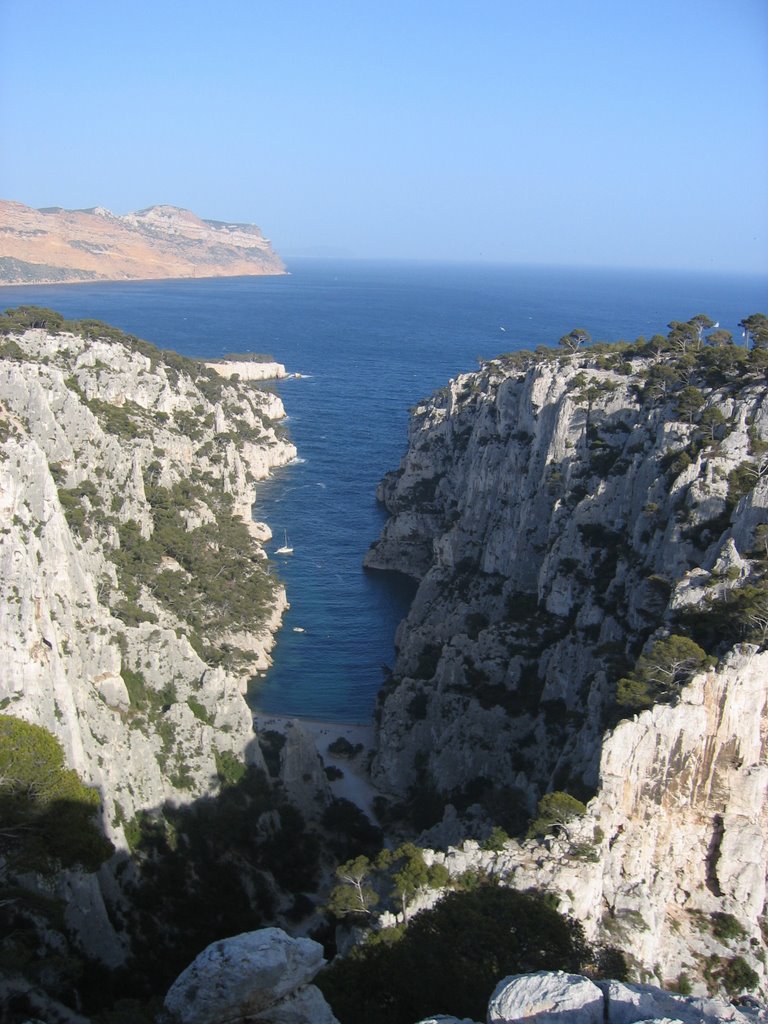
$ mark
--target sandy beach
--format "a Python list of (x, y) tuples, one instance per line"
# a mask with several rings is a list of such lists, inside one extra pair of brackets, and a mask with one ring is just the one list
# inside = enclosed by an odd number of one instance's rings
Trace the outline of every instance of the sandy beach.
[[(374, 747), (374, 728), (372, 723), (356, 723), (352, 724), (266, 714), (256, 712), (253, 717), (257, 731), (274, 730), (282, 733), (288, 724), (298, 725), (313, 742), (325, 766), (336, 766), (344, 775), (329, 782), (334, 797), (347, 799), (361, 808), (373, 823), (377, 821), (373, 808), (373, 801), (378, 792), (370, 781), (367, 769), (370, 755)], [(362, 749), (350, 759), (329, 752), (329, 745), (341, 737), (349, 741), (354, 746), (361, 745)]]

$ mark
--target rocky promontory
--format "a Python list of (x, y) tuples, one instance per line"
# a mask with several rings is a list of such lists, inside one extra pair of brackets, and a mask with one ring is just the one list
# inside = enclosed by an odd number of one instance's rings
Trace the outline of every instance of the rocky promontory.
[(391, 515), (366, 564), (407, 573), (420, 580), (417, 595), (397, 637), (398, 657), (377, 709), (378, 743), (372, 778), (423, 827), (450, 810), (423, 840), (457, 849), (467, 817), (482, 815), (518, 835), (545, 794), (559, 794), (559, 808), (588, 807), (550, 819), (550, 836), (508, 846), (505, 853), (435, 854), (457, 877), (469, 869), (498, 876), (517, 889), (534, 886), (551, 890), (594, 936), (622, 947), (640, 976), (718, 985), (731, 968), (755, 985), (765, 972), (764, 912), (768, 863), (766, 623), (768, 619), (766, 350), (737, 348), (721, 332), (708, 339), (693, 321), (649, 342), (574, 351), (553, 349), (500, 357), (457, 379), (413, 411), (407, 454), (379, 491)]
[(39, 284), (132, 280), (284, 274), (284, 264), (256, 225), (205, 220), (186, 210), (163, 204), (121, 216), (101, 207), (83, 210), (55, 208), (34, 209), (15, 202), (0, 200), (0, 285)]

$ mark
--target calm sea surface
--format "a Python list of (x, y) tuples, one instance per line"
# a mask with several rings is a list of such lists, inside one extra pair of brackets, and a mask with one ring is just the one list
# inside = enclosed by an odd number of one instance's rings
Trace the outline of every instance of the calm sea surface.
[(286, 583), (291, 607), (275, 648), (275, 665), (252, 695), (253, 705), (267, 712), (350, 722), (369, 719), (385, 665), (392, 665), (394, 629), (407, 608), (411, 590), (400, 578), (362, 571), (362, 557), (384, 521), (373, 492), (383, 473), (396, 466), (405, 446), (408, 408), (458, 373), (476, 368), (476, 358), (552, 343), (574, 327), (585, 327), (595, 339), (612, 341), (663, 332), (668, 322), (705, 312), (740, 339), (737, 321), (754, 312), (768, 312), (768, 280), (755, 278), (626, 271), (294, 260), (286, 277), (10, 288), (0, 290), (2, 308), (29, 302), (57, 309), (69, 317), (94, 317), (189, 356), (212, 357), (235, 351), (269, 352), (303, 378), (279, 384), (300, 459), (258, 487), (255, 515), (271, 524), (275, 537), (270, 552), (283, 543), (285, 530), (295, 553), (291, 557), (274, 556), (276, 570)]

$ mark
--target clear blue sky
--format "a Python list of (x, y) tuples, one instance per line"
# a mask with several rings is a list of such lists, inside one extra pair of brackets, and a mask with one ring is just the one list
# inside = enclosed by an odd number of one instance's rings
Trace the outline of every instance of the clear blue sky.
[(284, 255), (321, 248), (356, 256), (592, 265), (651, 266), (768, 272), (768, 2), (764, 0), (434, 0), (152, 0), (0, 0), (0, 196), (34, 206), (107, 207), (120, 214), (160, 202), (186, 207), (207, 218), (258, 223)]

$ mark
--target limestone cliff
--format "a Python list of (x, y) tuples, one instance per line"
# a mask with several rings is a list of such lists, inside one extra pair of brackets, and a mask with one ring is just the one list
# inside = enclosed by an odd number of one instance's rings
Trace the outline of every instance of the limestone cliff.
[(260, 541), (270, 536), (267, 526), (250, 522), (255, 482), (295, 456), (295, 448), (278, 433), (282, 408), (276, 396), (246, 382), (227, 382), (202, 366), (90, 321), (71, 325), (43, 315), (44, 326), (7, 333), (0, 341), (0, 704), (4, 712), (43, 726), (63, 743), (69, 765), (103, 794), (105, 832), (122, 848), (138, 811), (216, 791), (218, 773), (228, 757), (262, 764), (244, 694), (248, 678), (268, 664), (268, 652), (285, 603), (284, 590), (269, 575)]
[[(470, 867), (499, 874), (515, 886), (552, 888), (597, 938), (626, 948), (640, 970), (674, 981), (680, 974), (716, 986), (733, 963), (746, 963), (763, 979), (768, 819), (766, 812), (768, 697), (764, 524), (767, 520), (765, 362), (761, 352), (698, 344), (687, 351), (639, 344), (569, 356), (552, 352), (500, 358), (458, 379), (412, 413), (408, 454), (380, 489), (391, 515), (366, 564), (410, 573), (421, 580), (416, 599), (398, 633), (398, 661), (378, 706), (378, 750), (372, 770), (378, 784), (400, 799), (427, 789), (464, 807), (474, 799), (511, 823), (545, 791), (564, 789), (585, 798), (596, 793), (585, 817), (545, 843), (510, 844), (505, 851), (438, 854), (456, 875)], [(676, 663), (658, 652), (682, 650)]]
[[(763, 931), (768, 856), (766, 716), (768, 655), (746, 645), (731, 653), (718, 670), (697, 675), (682, 691), (676, 706), (660, 705), (620, 724), (603, 739), (598, 794), (588, 805), (586, 814), (552, 830), (545, 840), (510, 841), (492, 850), (470, 840), (442, 852), (426, 851), (427, 864), (444, 864), (454, 879), (468, 872), (494, 877), (517, 889), (540, 888), (558, 895), (560, 909), (581, 921), (590, 941), (620, 947), (629, 957), (633, 975), (675, 986), (682, 975), (700, 992), (752, 987), (727, 982), (734, 961), (746, 963), (764, 987), (766, 946)], [(432, 905), (440, 893), (423, 892), (411, 911)]]
[[(555, 787), (589, 795), (597, 783), (603, 729), (624, 714), (616, 682), (632, 668), (647, 641), (670, 632), (692, 633), (713, 654), (747, 636), (732, 624), (712, 639), (735, 591), (761, 580), (764, 565), (755, 549), (755, 528), (767, 519), (768, 482), (762, 476), (768, 421), (764, 368), (750, 360), (734, 374), (707, 365), (685, 371), (698, 404), (691, 412), (659, 370), (660, 363), (634, 348), (620, 355), (518, 356), (489, 362), (478, 373), (462, 375), (412, 414), (408, 451), (399, 469), (384, 480), (379, 494), (392, 515), (366, 558), (367, 566), (398, 570), (420, 578), (419, 590), (400, 632), (393, 679), (382, 692), (378, 711), (380, 752), (374, 764), (374, 780), (392, 793), (404, 795), (417, 778), (453, 795), (472, 781), (518, 786), (534, 806), (537, 794)], [(688, 624), (693, 611), (712, 613), (712, 619)]]
[(161, 205), (121, 216), (100, 207), (87, 210), (66, 210), (59, 208), (33, 209), (16, 202), (0, 201), (0, 284), (51, 283), (104, 280), (126, 280), (283, 274), (284, 265), (258, 227), (248, 224), (235, 224), (201, 219), (191, 212), (171, 206)]

